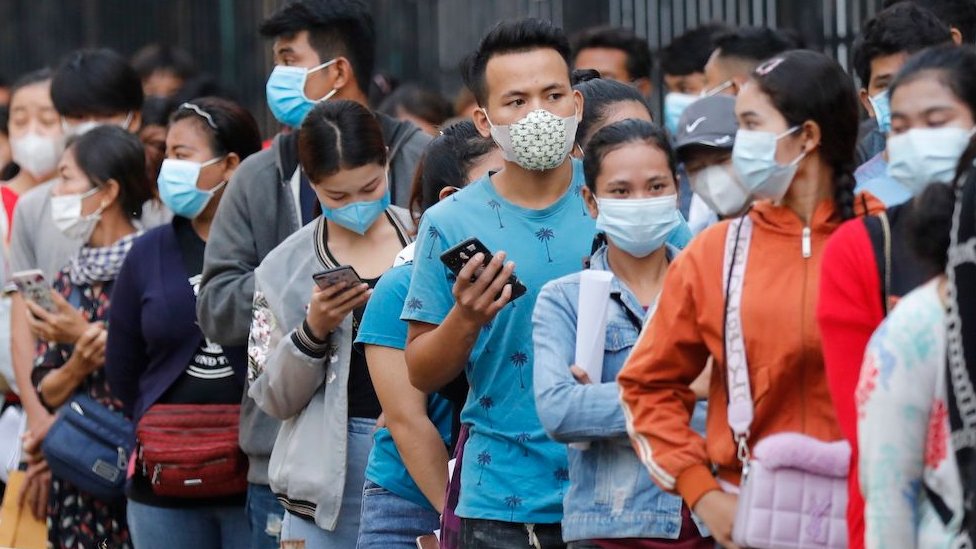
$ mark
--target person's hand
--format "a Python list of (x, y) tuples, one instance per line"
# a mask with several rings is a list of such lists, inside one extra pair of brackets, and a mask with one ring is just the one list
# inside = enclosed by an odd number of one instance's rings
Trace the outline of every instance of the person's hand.
[(28, 317), (28, 322), (31, 332), (39, 339), (45, 341), (70, 344), (75, 344), (88, 327), (89, 323), (81, 311), (71, 306), (60, 294), (52, 290), (50, 293), (57, 310), (52, 313), (30, 300), (25, 298), (25, 303), (31, 314)]
[(24, 436), (25, 437), (29, 434), (39, 440), (43, 440), (56, 418), (56, 415), (50, 413), (42, 409), (34, 414), (28, 414), (27, 425)]
[(452, 290), (458, 312), (463, 319), (480, 328), (492, 320), (511, 298), (512, 290), (509, 280), (515, 268), (514, 262), (505, 263), (506, 254), (502, 251), (494, 255), (492, 259), (487, 265), (483, 266), (484, 254), (478, 253), (468, 261), (458, 274), (457, 279)]
[(51, 487), (51, 473), (44, 459), (38, 462), (29, 465), (27, 471), (26, 478), (19, 495), (19, 507), (27, 505), (34, 517), (39, 520), (46, 519), (49, 495)]
[(576, 365), (572, 365), (570, 368), (572, 374), (578, 383), (583, 384), (593, 384), (587, 372), (582, 368)]
[(344, 281), (322, 289), (315, 285), (313, 286), (312, 295), (308, 308), (306, 320), (313, 336), (320, 340), (325, 340), (328, 335), (339, 326), (348, 314), (358, 307), (366, 303), (372, 292), (368, 285), (364, 283), (349, 287)]
[(694, 507), (694, 512), (706, 525), (717, 543), (727, 549), (741, 549), (732, 542), (732, 533), (737, 507), (737, 496), (718, 490), (712, 490), (701, 497)]
[(79, 365), (86, 375), (96, 370), (104, 365), (107, 339), (107, 330), (102, 323), (92, 323), (77, 341), (74, 349), (73, 354), (79, 361)]

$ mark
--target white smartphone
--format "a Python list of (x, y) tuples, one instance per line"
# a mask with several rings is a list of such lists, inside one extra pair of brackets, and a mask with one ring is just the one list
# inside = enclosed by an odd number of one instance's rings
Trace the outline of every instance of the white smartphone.
[(57, 308), (51, 296), (51, 286), (45, 278), (43, 274), (40, 270), (35, 269), (12, 273), (11, 278), (18, 290), (25, 299), (32, 301), (47, 311), (52, 312), (56, 312)]

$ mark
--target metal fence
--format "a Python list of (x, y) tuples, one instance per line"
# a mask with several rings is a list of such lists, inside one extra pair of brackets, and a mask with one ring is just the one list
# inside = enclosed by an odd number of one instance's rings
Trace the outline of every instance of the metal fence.
[[(492, 24), (501, 19), (531, 16), (552, 19), (570, 34), (594, 25), (610, 24), (631, 28), (657, 50), (675, 36), (703, 22), (723, 21), (730, 25), (756, 25), (796, 29), (811, 48), (820, 49), (847, 64), (853, 39), (863, 22), (878, 10), (882, 0), (370, 0), (378, 28), (378, 69), (402, 80), (414, 80), (452, 96), (461, 85), (457, 65)], [(264, 105), (264, 82), (271, 65), (270, 46), (256, 34), (259, 22), (283, 2), (279, 0), (0, 0), (0, 73), (8, 78), (55, 62), (66, 53), (78, 47), (108, 46), (128, 55), (149, 42), (174, 44), (192, 52), (202, 69), (218, 77), (223, 86), (256, 113), (268, 131), (275, 127)]]

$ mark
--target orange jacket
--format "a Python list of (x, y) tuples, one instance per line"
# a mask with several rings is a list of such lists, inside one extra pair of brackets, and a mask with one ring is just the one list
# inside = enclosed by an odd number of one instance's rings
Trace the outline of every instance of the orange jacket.
[[(722, 287), (723, 262), (728, 222), (722, 222), (704, 231), (674, 260), (666, 276), (656, 314), (642, 335), (618, 378), (633, 445), (654, 479), (663, 489), (679, 493), (692, 508), (706, 492), (720, 488), (710, 466), (716, 465), (721, 479), (738, 485), (741, 469), (727, 417), (726, 373), (723, 349), (723, 319), (725, 298)], [(803, 221), (790, 209), (767, 202), (757, 203), (749, 214), (754, 225), (742, 296), (742, 323), (755, 411), (749, 441), (750, 448), (767, 435), (785, 431), (800, 432), (825, 441), (841, 438), (825, 377), (820, 338), (815, 317), (821, 258), (827, 240), (841, 222), (831, 201), (819, 203), (810, 226), (811, 256), (804, 259), (802, 252)], [(688, 426), (696, 396), (689, 387), (702, 371), (710, 354), (715, 358), (709, 389), (709, 408), (705, 440)]]

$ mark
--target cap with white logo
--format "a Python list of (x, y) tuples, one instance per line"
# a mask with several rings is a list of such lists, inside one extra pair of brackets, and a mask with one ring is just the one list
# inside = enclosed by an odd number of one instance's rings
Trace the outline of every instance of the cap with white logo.
[(703, 98), (688, 106), (682, 115), (679, 122), (675, 145), (676, 150), (692, 145), (700, 145), (724, 149), (732, 149), (738, 125), (734, 112), (735, 98), (727, 95), (716, 95)]

